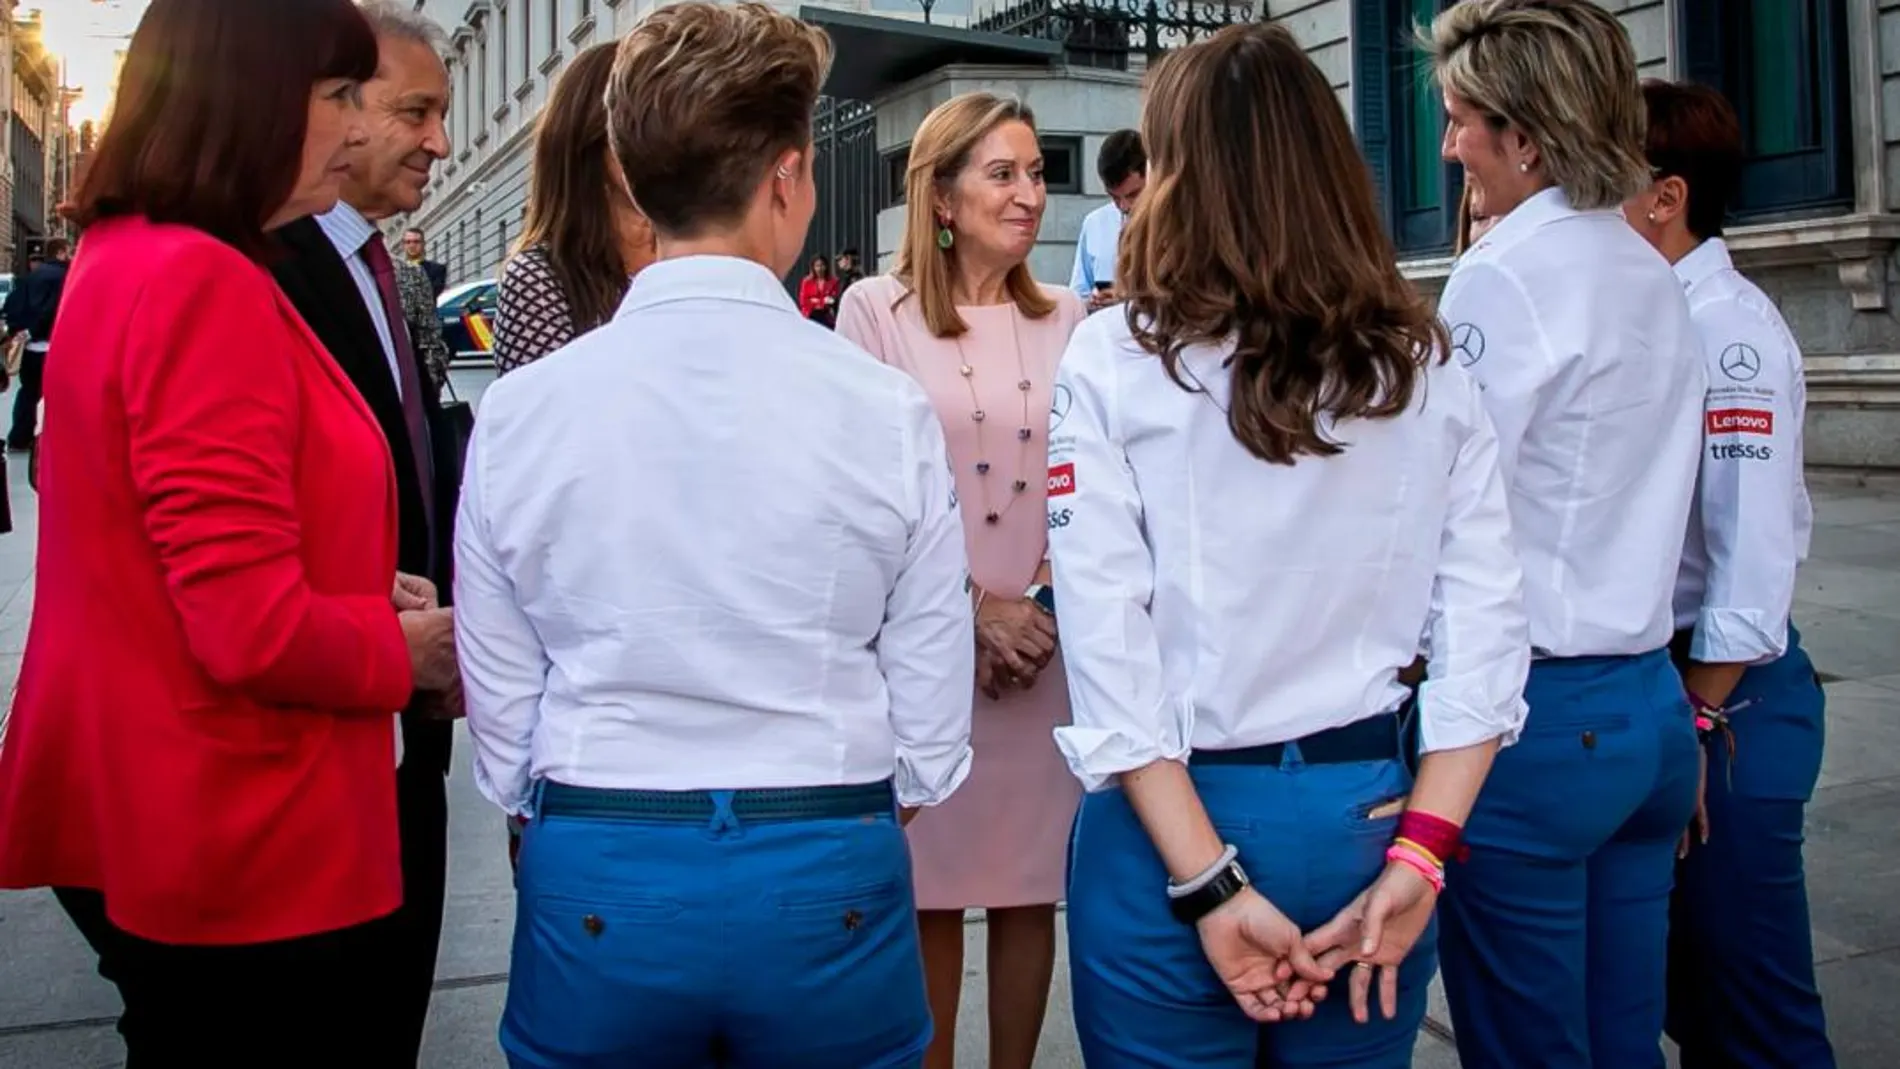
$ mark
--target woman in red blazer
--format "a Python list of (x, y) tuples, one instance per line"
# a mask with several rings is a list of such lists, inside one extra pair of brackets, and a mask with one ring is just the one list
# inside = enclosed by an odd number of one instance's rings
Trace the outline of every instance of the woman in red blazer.
[(350, 0), (154, 0), (131, 43), (111, 123), (71, 209), (85, 233), (52, 339), (47, 372), (37, 593), (18, 691), (0, 758), (0, 887), (53, 886), (121, 991), (130, 1064), (216, 1066), (374, 1065), (381, 1023), (378, 921), (401, 904), (393, 716), (417, 686), (442, 686), (454, 660), (444, 611), (400, 612), (393, 606), (397, 523), (392, 463), (374, 417), (262, 267), (271, 228), (334, 205), (347, 151), (365, 140), (357, 86), (377, 68), (376, 37)]
[(799, 295), (800, 308), (805, 317), (828, 327), (834, 326), (840, 292), (839, 279), (832, 274), (828, 258), (820, 254), (811, 260), (808, 275), (800, 282)]

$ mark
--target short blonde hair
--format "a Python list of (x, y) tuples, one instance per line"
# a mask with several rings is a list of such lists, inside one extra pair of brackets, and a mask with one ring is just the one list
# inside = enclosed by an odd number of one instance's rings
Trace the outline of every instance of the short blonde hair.
[[(906, 176), (906, 228), (896, 256), (895, 275), (920, 302), (926, 326), (935, 337), (958, 337), (969, 329), (957, 311), (952, 290), (957, 248), (940, 249), (935, 204), (937, 195), (947, 190), (969, 164), (972, 151), (992, 130), (1012, 120), (1036, 129), (1032, 111), (1017, 98), (981, 91), (960, 94), (931, 110), (912, 138)], [(1029, 318), (1043, 318), (1057, 307), (1035, 280), (1025, 262), (1014, 266), (1006, 277), (1007, 290), (1021, 312)]]
[(1420, 31), (1421, 44), (1431, 56), (1439, 86), (1484, 113), (1496, 126), (1514, 125), (1539, 148), (1545, 173), (1563, 190), (1575, 208), (1589, 210), (1613, 207), (1646, 188), (1650, 180), (1643, 152), (1647, 115), (1631, 43), (1617, 16), (1590, 0), (1462, 0)]
[(606, 91), (609, 142), (638, 206), (660, 234), (693, 238), (708, 228), (738, 221), (767, 170), (783, 151), (810, 149), (814, 108), (832, 60), (831, 42), (823, 30), (756, 2), (728, 5), (692, 0), (663, 7), (644, 18), (620, 43)]

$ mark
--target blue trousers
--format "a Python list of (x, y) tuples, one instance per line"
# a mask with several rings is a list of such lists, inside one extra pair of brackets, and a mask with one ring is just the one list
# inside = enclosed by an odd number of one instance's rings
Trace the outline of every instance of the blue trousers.
[(1836, 1065), (1816, 984), (1802, 848), (1805, 810), (1818, 778), (1823, 755), (1825, 695), (1797, 635), (1791, 631), (1790, 650), (1774, 662), (1749, 668), (1731, 699), (1734, 749), (1719, 734), (1709, 739), (1706, 802), (1711, 827), (1709, 843), (1695, 845), (1678, 867), (1670, 937), (1668, 1033), (1680, 1046), (1683, 1069), (1832, 1069)]
[[(1177, 921), (1168, 913), (1165, 867), (1122, 792), (1114, 789), (1084, 797), (1072, 840), (1067, 918), (1074, 1015), (1085, 1062), (1091, 1069), (1395, 1069), (1409, 1066), (1435, 965), (1435, 925), (1427, 929), (1402, 967), (1398, 1017), (1386, 1022), (1374, 1006), (1371, 1023), (1358, 1026), (1350, 1017), (1344, 984), (1336, 985), (1311, 1020), (1262, 1026), (1245, 1017), (1206, 960), (1196, 930)], [(1292, 744), (1279, 767), (1190, 765), (1198, 793), (1222, 838), (1234, 846), (1257, 889), (1305, 932), (1328, 921), (1381, 873), (1397, 816), (1368, 819), (1367, 811), (1408, 794), (1412, 777), (1399, 760), (1306, 766)]]
[(663, 823), (614, 818), (537, 817), (525, 828), (517, 875), (518, 905), (510, 981), (500, 1042), (513, 1069), (894, 1069), (918, 1066), (931, 1035), (905, 839), (893, 815), (743, 824), (731, 813), (730, 792), (714, 792), (715, 812), (709, 823)]
[(1519, 742), (1501, 752), (1465, 829), (1468, 861), (1449, 866), (1447, 891), (1440, 903), (1443, 971), (1462, 1066), (1466, 1069), (1661, 1069), (1667, 932), (1676, 845), (1694, 810), (1698, 768), (1693, 720), (1679, 675), (1663, 650), (1639, 656), (1542, 660), (1533, 664), (1526, 691), (1530, 714)]

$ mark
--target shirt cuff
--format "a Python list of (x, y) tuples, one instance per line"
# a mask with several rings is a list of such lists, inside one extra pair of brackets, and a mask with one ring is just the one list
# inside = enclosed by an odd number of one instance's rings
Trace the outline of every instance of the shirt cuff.
[(1744, 664), (1764, 663), (1779, 658), (1787, 651), (1787, 624), (1784, 618), (1771, 625), (1767, 614), (1758, 610), (1721, 608), (1703, 608), (1697, 615), (1690, 650), (1690, 658), (1703, 663)]
[(1478, 682), (1427, 679), (1420, 685), (1418, 703), (1421, 732), (1421, 753), (1459, 749), (1484, 743), (1496, 739), (1502, 748), (1514, 744), (1520, 735), (1528, 710), (1520, 688), (1501, 701), (1493, 689)]
[(967, 779), (972, 765), (972, 748), (966, 743), (949, 754), (928, 757), (899, 751), (893, 778), (895, 791), (899, 805), (904, 808), (927, 807), (941, 804)]
[(1096, 792), (1111, 786), (1119, 774), (1142, 768), (1159, 760), (1186, 761), (1190, 751), (1195, 718), (1192, 707), (1184, 701), (1176, 700), (1153, 711), (1152, 730), (1142, 731), (1131, 725), (1101, 728), (1078, 725), (1061, 726), (1054, 730), (1055, 741), (1073, 773), (1088, 792)]

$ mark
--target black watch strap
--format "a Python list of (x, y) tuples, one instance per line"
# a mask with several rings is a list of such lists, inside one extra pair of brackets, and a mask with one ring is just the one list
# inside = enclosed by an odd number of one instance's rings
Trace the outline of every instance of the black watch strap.
[(1169, 905), (1172, 915), (1183, 924), (1192, 925), (1234, 897), (1247, 887), (1250, 881), (1236, 859), (1227, 863), (1209, 882), (1187, 894), (1170, 898)]

